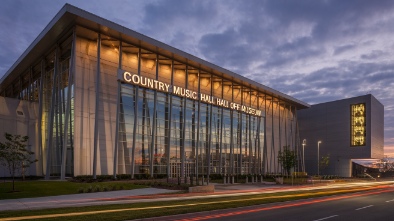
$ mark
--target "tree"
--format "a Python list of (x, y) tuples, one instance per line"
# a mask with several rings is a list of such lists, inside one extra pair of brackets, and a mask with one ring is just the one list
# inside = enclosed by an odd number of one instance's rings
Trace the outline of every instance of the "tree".
[(6, 142), (0, 142), (0, 163), (8, 169), (10, 174), (12, 177), (12, 191), (15, 192), (15, 187), (14, 182), (17, 172), (29, 167), (33, 163), (37, 161), (36, 159), (32, 160), (31, 157), (34, 153), (26, 148), (27, 146), (28, 136), (14, 135), (7, 133), (5, 133)]
[(281, 149), (278, 153), (278, 160), (284, 170), (286, 171), (287, 175), (291, 175), (290, 174), (291, 169), (295, 167), (297, 162), (297, 156), (295, 151), (294, 150), (290, 150), (290, 146), (284, 146), (282, 152)]
[(326, 155), (321, 157), (319, 165), (320, 168), (318, 169), (323, 170), (328, 167), (330, 158), (330, 154), (328, 154)]

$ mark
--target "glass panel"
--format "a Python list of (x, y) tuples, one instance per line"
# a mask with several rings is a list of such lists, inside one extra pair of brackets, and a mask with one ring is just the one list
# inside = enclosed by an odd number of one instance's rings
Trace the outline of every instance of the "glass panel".
[(174, 71), (173, 75), (174, 79), (174, 85), (179, 87), (186, 88), (186, 65), (179, 62), (175, 62), (174, 60)]
[(139, 49), (136, 47), (126, 43), (122, 42), (122, 69), (129, 72), (133, 74), (138, 74), (138, 57)]
[(365, 146), (366, 144), (366, 110), (365, 105), (366, 104), (362, 103), (361, 104), (357, 104), (351, 105), (351, 145), (354, 146)]
[(120, 120), (119, 129), (119, 133), (118, 164), (118, 174), (130, 174), (132, 166), (131, 167), (132, 156), (132, 152), (133, 138), (135, 119), (134, 115), (135, 105), (135, 87), (131, 85), (122, 84), (121, 88), (120, 107), (119, 122)]
[(198, 77), (199, 71), (196, 69), (189, 66), (188, 69), (188, 89), (194, 91), (194, 92), (198, 92)]
[(156, 79), (156, 54), (153, 53), (146, 50), (141, 49), (141, 76), (144, 76), (152, 79)]
[(165, 57), (161, 56), (159, 56), (159, 76), (158, 80), (165, 83), (170, 84), (171, 84), (171, 79), (172, 65), (172, 61), (169, 59)]
[(103, 66), (104, 70), (100, 70), (103, 72), (107, 74), (111, 74), (116, 75), (117, 72), (112, 73), (112, 71), (107, 71), (105, 70), (105, 66), (109, 66), (114, 68), (118, 68), (119, 60), (119, 44), (120, 44), (119, 40), (110, 37), (105, 35), (101, 35), (101, 39), (100, 58), (100, 62)]

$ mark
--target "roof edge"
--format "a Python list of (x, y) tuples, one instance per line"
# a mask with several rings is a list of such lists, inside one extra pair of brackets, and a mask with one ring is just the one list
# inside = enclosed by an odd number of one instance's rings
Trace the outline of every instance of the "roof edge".
[(284, 93), (269, 87), (231, 71), (205, 60), (186, 52), (164, 43), (126, 27), (99, 16), (67, 3), (66, 3), (55, 16), (22, 54), (14, 63), (0, 80), (0, 85), (26, 57), (32, 50), (66, 13), (70, 13), (98, 24), (98, 25), (107, 27), (121, 34), (129, 35), (147, 43), (163, 49), (175, 54), (177, 54), (185, 58), (198, 63), (207, 67), (218, 71), (230, 77), (239, 79), (246, 84), (250, 84), (252, 86), (259, 87), (269, 93), (277, 95), (277, 97), (296, 103), (300, 109), (307, 108), (312, 106), (304, 102)]
[(13, 64), (4, 75), (0, 80), (0, 86), (3, 82), (10, 74), (15, 68), (17, 66), (23, 61), (27, 54), (31, 53), (30, 52), (37, 44), (48, 32), (64, 14), (70, 9), (74, 7), (75, 6), (69, 5), (71, 4), (66, 3), (55, 16), (45, 27), (40, 33), (22, 54)]

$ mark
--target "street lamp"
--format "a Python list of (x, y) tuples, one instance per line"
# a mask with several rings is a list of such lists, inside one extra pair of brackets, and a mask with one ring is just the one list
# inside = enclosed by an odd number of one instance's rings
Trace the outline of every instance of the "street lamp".
[(303, 150), (303, 165), (302, 163), (303, 167), (303, 171), (305, 174), (305, 161), (304, 152), (304, 148), (306, 145), (306, 139), (303, 139), (303, 144), (302, 142)]
[(322, 142), (320, 141), (318, 141), (318, 155), (317, 153), (318, 161), (318, 166), (317, 164), (318, 168), (318, 177), (319, 175), (319, 166), (320, 168), (319, 163), (319, 147)]

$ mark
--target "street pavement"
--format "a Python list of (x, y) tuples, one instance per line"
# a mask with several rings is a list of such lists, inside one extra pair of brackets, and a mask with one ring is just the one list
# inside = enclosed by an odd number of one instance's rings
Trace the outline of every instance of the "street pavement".
[(384, 188), (360, 193), (353, 193), (340, 195), (290, 201), (249, 206), (217, 210), (199, 212), (167, 216), (139, 219), (134, 221), (179, 221), (192, 220), (233, 221), (259, 221), (263, 220), (290, 221), (308, 220), (313, 221), (332, 220), (332, 221), (355, 220), (360, 221), (389, 220), (393, 220), (394, 214), (392, 209), (394, 204), (394, 188)]
[(131, 190), (126, 190), (105, 192), (87, 193), (76, 194), (45, 197), (16, 199), (0, 200), (0, 211), (21, 210), (30, 210), (50, 208), (77, 207), (82, 206), (105, 205), (131, 203), (151, 202), (166, 201), (208, 198), (216, 198), (230, 196), (250, 195), (260, 193), (266, 193), (283, 192), (299, 190), (309, 190), (327, 188), (336, 188), (345, 186), (352, 186), (369, 185), (373, 183), (369, 182), (361, 182), (363, 183), (329, 184), (300, 186), (278, 185), (272, 185), (259, 183), (249, 184), (229, 184), (225, 185), (221, 184), (215, 184), (215, 193), (176, 193), (178, 190), (172, 190), (153, 188), (147, 188)]

